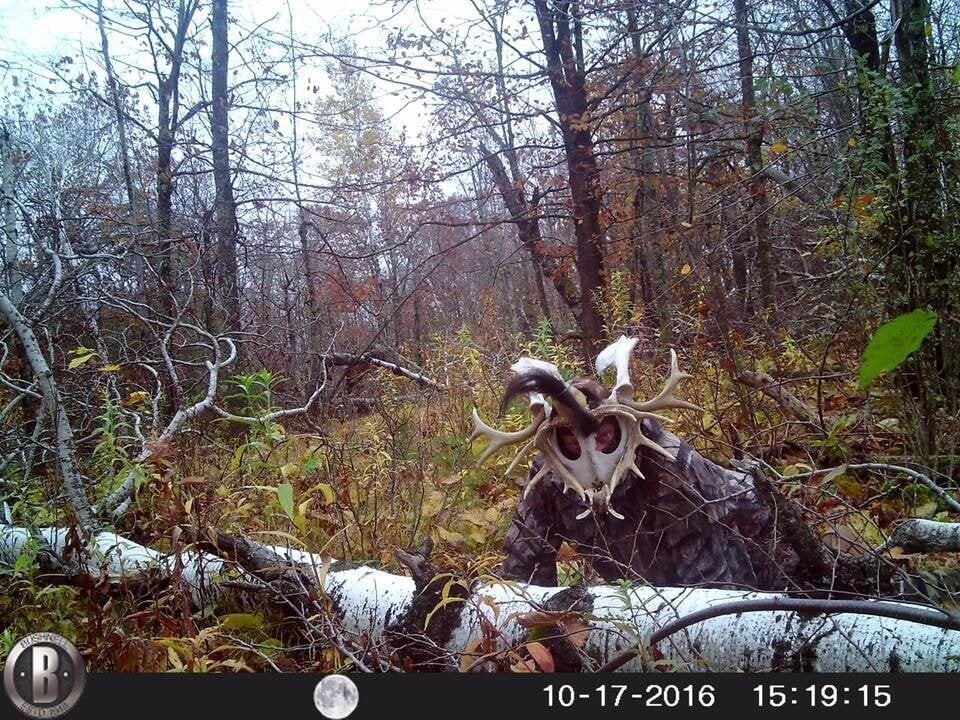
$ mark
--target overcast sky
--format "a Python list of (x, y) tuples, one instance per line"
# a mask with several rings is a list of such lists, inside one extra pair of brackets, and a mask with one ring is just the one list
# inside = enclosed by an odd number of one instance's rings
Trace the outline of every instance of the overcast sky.
[[(81, 44), (93, 49), (100, 47), (95, 27), (92, 23), (78, 22), (79, 15), (76, 11), (63, 8), (64, 3), (44, 0), (0, 0), (0, 57), (8, 58), (27, 55), (44, 56), (67, 51), (76, 51)], [(295, 15), (320, 26), (324, 31), (330, 27), (349, 28), (354, 32), (370, 26), (370, 20), (365, 24), (357, 21), (357, 17), (367, 14), (370, 4), (363, 0), (291, 0)], [(261, 22), (277, 14), (286, 17), (286, 0), (234, 0), (230, 4), (230, 14), (255, 22)]]
[[(331, 41), (348, 40), (360, 49), (371, 48), (373, 56), (383, 54), (387, 30), (406, 27), (424, 33), (426, 24), (435, 27), (443, 20), (447, 28), (464, 28), (478, 20), (476, 11), (466, 0), (425, 0), (415, 5), (402, 6), (388, 0), (300, 0), (280, 0), (229, 0), (230, 15), (237, 22), (231, 29), (231, 40), (236, 41), (244, 32), (265, 23), (276, 39), (285, 38), (289, 31), (288, 7), (293, 11), (294, 33), (299, 41), (311, 43), (327, 37), (321, 44), (329, 49)], [(79, 60), (72, 68), (82, 73), (84, 66), (79, 59), (86, 57), (91, 64), (87, 67), (96, 73), (101, 62), (99, 33), (91, 15), (67, 8), (62, 0), (0, 0), (0, 102), (18, 92), (11, 83), (11, 77), (35, 73), (44, 78), (50, 75), (43, 69), (64, 55)], [(378, 102), (395, 127), (405, 127), (416, 136), (426, 120), (422, 103), (411, 107), (408, 93), (390, 94), (399, 87), (377, 82), (380, 87)], [(125, 38), (108, 26), (112, 54), (115, 62), (124, 56)], [(104, 0), (108, 16), (112, 16), (116, 0)], [(139, 52), (128, 41), (125, 52)], [(133, 64), (149, 68), (149, 61), (141, 60)], [(311, 70), (304, 66), (304, 81)], [(57, 88), (43, 81), (40, 86)], [(311, 80), (316, 81), (318, 75), (314, 70)], [(136, 82), (135, 78), (127, 77), (126, 82)]]

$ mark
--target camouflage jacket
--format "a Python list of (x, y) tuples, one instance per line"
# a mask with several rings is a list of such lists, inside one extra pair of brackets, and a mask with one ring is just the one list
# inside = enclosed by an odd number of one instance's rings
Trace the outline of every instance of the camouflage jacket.
[[(785, 588), (798, 560), (790, 548), (777, 545), (774, 514), (756, 493), (750, 475), (722, 468), (701, 456), (692, 447), (654, 421), (643, 420), (642, 432), (677, 457), (675, 461), (640, 448), (637, 464), (645, 477), (628, 473), (614, 491), (612, 506), (625, 517), (622, 521), (608, 514), (575, 519), (587, 507), (574, 492), (563, 493), (563, 483), (553, 474), (546, 476), (521, 502), (504, 542), (506, 556), (501, 573), (505, 578), (549, 586), (557, 584), (556, 556), (565, 540), (608, 582), (624, 578), (660, 586), (703, 586), (776, 590)], [(536, 457), (531, 474), (542, 467), (543, 457)]]

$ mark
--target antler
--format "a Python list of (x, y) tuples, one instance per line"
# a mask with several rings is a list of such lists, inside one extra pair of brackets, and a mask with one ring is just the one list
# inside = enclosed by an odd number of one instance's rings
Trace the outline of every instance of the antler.
[[(479, 437), (484, 436), (490, 440), (490, 445), (481, 455), (476, 463), (480, 465), (501, 449), (506, 446), (530, 440), (547, 417), (546, 404), (542, 396), (534, 392), (531, 396), (530, 406), (533, 413), (533, 419), (530, 425), (522, 430), (514, 432), (503, 432), (484, 424), (475, 407), (472, 412), (474, 431), (469, 438), (471, 442)], [(532, 446), (532, 441), (527, 443), (512, 463), (507, 472), (511, 471)]]
[(608, 367), (615, 367), (617, 373), (616, 384), (611, 394), (611, 400), (622, 402), (632, 400), (634, 388), (630, 378), (629, 369), (630, 358), (640, 338), (629, 338), (622, 335), (617, 341), (607, 346), (597, 357), (595, 362), (597, 374), (601, 375)]
[(642, 412), (649, 412), (655, 410), (674, 408), (697, 410), (703, 410), (698, 405), (674, 397), (674, 391), (681, 381), (694, 376), (685, 373), (681, 373), (678, 366), (678, 360), (675, 350), (671, 349), (671, 371), (664, 388), (654, 399), (641, 403), (637, 403), (631, 400), (621, 400), (621, 403), (634, 410)]

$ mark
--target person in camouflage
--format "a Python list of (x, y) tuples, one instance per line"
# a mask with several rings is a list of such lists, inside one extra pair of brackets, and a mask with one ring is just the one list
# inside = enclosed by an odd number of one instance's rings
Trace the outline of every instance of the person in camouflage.
[(523, 497), (506, 537), (501, 577), (542, 585), (557, 585), (557, 555), (564, 541), (607, 582), (624, 579), (662, 586), (728, 587), (776, 590), (789, 588), (798, 559), (791, 546), (779, 542), (774, 511), (760, 496), (749, 474), (723, 468), (702, 457), (687, 443), (665, 429), (653, 410), (696, 407), (672, 396), (677, 384), (686, 376), (678, 371), (675, 352), (667, 387), (653, 401), (633, 402), (628, 364), (637, 339), (622, 338), (597, 356), (598, 373), (613, 365), (618, 371), (617, 385), (612, 392), (593, 380), (583, 378), (567, 383), (550, 363), (524, 358), (513, 367), (517, 377), (507, 386), (503, 407), (519, 393), (529, 393), (534, 420), (529, 429), (514, 433), (501, 433), (484, 424), (474, 411), (475, 437), (485, 435), (492, 441), (481, 461), (507, 444), (528, 442), (518, 459), (529, 449), (538, 448)]

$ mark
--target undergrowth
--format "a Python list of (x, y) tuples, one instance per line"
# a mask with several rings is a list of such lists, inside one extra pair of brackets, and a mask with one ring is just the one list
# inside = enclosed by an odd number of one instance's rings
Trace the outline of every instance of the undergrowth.
[[(493, 356), (466, 330), (435, 342), (423, 362), (446, 387), (443, 391), (419, 391), (412, 399), (410, 381), (382, 371), (375, 374), (376, 403), (368, 412), (353, 415), (322, 413), (294, 422), (241, 423), (218, 420), (181, 437), (147, 466), (136, 467), (133, 437), (115, 406), (105, 399), (84, 458), (85, 470), (105, 492), (132, 469), (140, 479), (135, 508), (116, 530), (160, 550), (172, 549), (171, 528), (188, 527), (201, 534), (210, 529), (243, 534), (271, 544), (288, 545), (402, 572), (392, 550), (413, 547), (428, 534), (434, 541), (436, 564), (480, 574), (494, 570), (528, 465), (504, 476), (513, 454), (504, 452), (477, 466), (484, 443), (470, 444), (472, 407), (490, 424), (512, 431), (529, 423), (527, 408), (519, 401), (498, 418), (499, 396), (511, 362), (522, 351), (557, 363), (567, 377), (585, 372), (573, 345), (556, 341), (550, 324), (542, 323), (533, 337)], [(761, 457), (771, 472), (784, 476), (783, 490), (810, 509), (810, 521), (826, 538), (848, 549), (859, 543), (878, 544), (894, 523), (906, 516), (944, 518), (946, 508), (930, 490), (901, 476), (846, 472), (845, 465), (865, 459), (902, 462), (907, 424), (892, 387), (861, 394), (850, 371), (825, 373), (822, 368), (855, 368), (855, 359), (836, 349), (817, 348), (784, 334), (773, 349), (758, 338), (734, 335), (732, 345), (718, 352), (694, 324), (680, 366), (694, 375), (677, 394), (702, 406), (703, 412), (673, 412), (672, 430), (719, 463), (742, 457)], [(39, 630), (57, 631), (83, 647), (94, 670), (192, 671), (290, 669), (335, 670), (343, 661), (333, 649), (307, 653), (293, 646), (278, 618), (257, 607), (221, 607), (198, 614), (178, 587), (112, 591), (97, 585), (74, 587), (45, 576), (35, 552), (0, 573), (0, 650), (4, 658), (17, 637)], [(4, 500), (20, 524), (56, 524), (58, 517), (44, 499), (57, 495), (49, 467), (25, 481), (8, 473)], [(752, 356), (750, 368), (797, 377), (787, 386), (823, 420), (814, 428), (791, 417), (775, 402), (735, 381)], [(260, 415), (277, 408), (277, 392), (288, 381), (266, 369), (232, 377), (230, 402), (243, 414)], [(670, 363), (667, 349), (641, 347), (633, 369), (638, 398), (659, 393)], [(584, 579), (585, 570), (572, 556), (560, 573), (570, 584)], [(813, 469), (833, 466), (840, 470), (811, 476)], [(938, 477), (945, 486), (954, 478)]]

